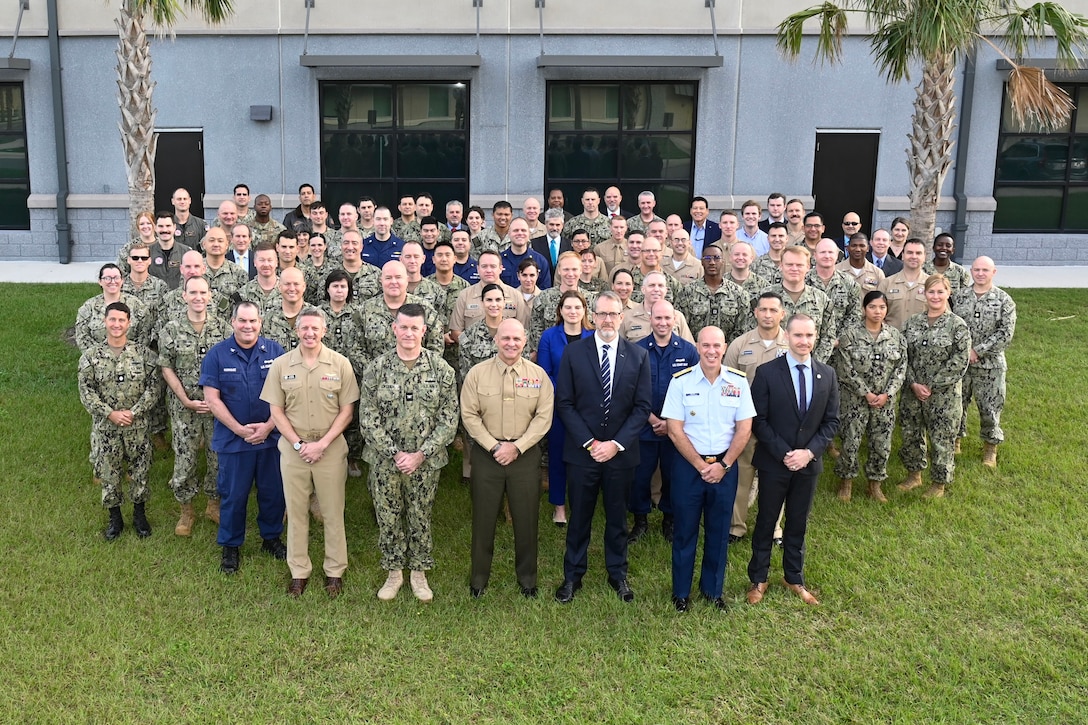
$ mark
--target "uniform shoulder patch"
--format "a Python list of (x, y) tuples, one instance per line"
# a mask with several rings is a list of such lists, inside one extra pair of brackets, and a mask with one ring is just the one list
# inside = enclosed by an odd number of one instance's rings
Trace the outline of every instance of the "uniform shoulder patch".
[(727, 366), (726, 369), (730, 372), (740, 376), (746, 378), (746, 372), (732, 367)]
[(683, 376), (689, 373), (694, 370), (694, 366), (683, 369), (677, 372), (672, 375), (673, 378), (678, 378)]

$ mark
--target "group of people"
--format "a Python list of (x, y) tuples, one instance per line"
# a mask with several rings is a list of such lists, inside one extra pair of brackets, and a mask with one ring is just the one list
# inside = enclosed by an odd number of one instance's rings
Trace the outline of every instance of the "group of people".
[[(673, 549), (673, 601), (678, 611), (689, 610), (700, 525), (705, 529), (699, 593), (721, 608), (727, 547), (747, 534), (750, 500), (759, 496), (746, 601), (757, 604), (766, 590), (772, 547), (782, 545), (785, 585), (809, 605), (818, 603), (802, 577), (806, 526), (825, 450), (837, 457), (838, 497), (849, 501), (864, 438), (870, 443), (865, 470), (871, 497), (881, 502), (898, 406), (906, 491), (921, 485), (921, 472), (930, 467), (929, 498), (946, 494), (971, 398), (980, 407), (984, 465), (995, 466), (1006, 380), (1004, 352), (1015, 328), (1015, 304), (994, 282), (994, 262), (980, 256), (967, 271), (952, 261), (954, 240), (939, 234), (931, 261), (903, 218), (869, 237), (860, 232), (858, 214), (846, 214), (841, 241), (827, 236), (822, 216), (777, 193), (768, 198), (766, 219), (754, 200), (711, 221), (706, 199), (692, 199), (689, 220), (657, 217), (652, 192), (639, 194), (637, 214), (624, 213), (619, 189), (585, 189), (580, 215), (568, 213), (560, 190), (550, 191), (546, 208), (529, 198), (515, 217), (510, 202), (495, 203), (488, 228), (481, 209), (448, 202), (445, 223), (435, 219), (431, 195), (401, 197), (398, 217), (369, 198), (339, 206), (337, 230), (309, 184), (299, 188), (299, 206), (276, 223), (264, 194), (248, 209), (249, 189), (243, 183), (209, 223), (187, 214), (191, 200), (184, 188), (174, 193), (174, 211), (140, 216), (137, 236), (98, 274), (103, 293), (87, 301), (77, 315), (80, 397), (92, 417), (91, 461), (109, 517), (105, 538), (121, 536), (125, 478), (138, 537), (152, 534), (145, 512), (151, 456), (170, 423), (175, 464), (170, 484), (181, 511), (174, 534), (189, 537), (196, 522), (195, 497), (205, 493), (205, 516), (217, 523), (223, 572), (239, 570), (249, 492), (256, 486), (261, 549), (289, 565), (288, 594), (301, 597), (313, 572), (308, 550), (310, 518), (325, 524), (324, 586), (330, 598), (341, 594), (348, 558), (344, 524), (345, 481), (367, 466), (385, 578), (378, 599), (393, 600), (406, 581), (421, 602), (434, 597), (425, 574), (434, 566), (431, 515), (440, 473), (458, 446), (473, 502), (470, 594), (481, 598), (489, 583), (497, 521), (504, 507), (513, 526), (516, 579), (523, 595), (536, 598), (540, 486), (547, 488), (554, 524), (567, 527), (563, 579), (554, 598), (572, 602), (587, 570), (591, 523), (598, 498), (605, 509), (604, 550), (608, 584), (623, 601), (634, 601), (627, 570), (627, 549), (647, 534), (654, 506)], [(203, 482), (197, 480), (199, 451), (208, 461)]]

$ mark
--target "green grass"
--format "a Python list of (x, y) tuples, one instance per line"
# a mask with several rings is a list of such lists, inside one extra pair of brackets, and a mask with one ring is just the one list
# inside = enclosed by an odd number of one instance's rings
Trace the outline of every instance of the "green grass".
[[(76, 352), (61, 339), (80, 302), (97, 290), (89, 285), (0, 285), (10, 316), (0, 335), (0, 547), (8, 556), (0, 590), (3, 722), (502, 722), (637, 723), (804, 722), (1082, 722), (1088, 705), (1088, 591), (1083, 532), (1088, 530), (1083, 447), (1088, 419), (1088, 393), (1080, 379), (1088, 328), (1088, 291), (1015, 291), (1021, 321), (1010, 357), (1010, 393), (1004, 423), (1008, 435), (997, 474), (980, 467), (975, 413), (950, 497), (933, 503), (893, 490), (883, 508), (861, 497), (846, 506), (835, 500), (830, 471), (824, 475), (811, 520), (806, 575), (824, 605), (808, 609), (778, 584), (776, 553), (769, 594), (758, 608), (743, 604), (748, 542), (733, 546), (725, 586), (734, 605), (724, 614), (699, 601), (693, 613), (677, 616), (670, 604), (669, 547), (658, 535), (631, 547), (631, 579), (638, 601), (624, 606), (605, 585), (598, 525), (585, 588), (569, 607), (552, 602), (551, 591), (561, 578), (563, 537), (542, 505), (539, 601), (523, 600), (513, 578), (511, 529), (500, 526), (491, 587), (479, 602), (468, 597), (469, 497), (452, 462), (440, 490), (435, 513), (435, 602), (420, 606), (406, 590), (390, 605), (373, 597), (382, 580), (370, 501), (360, 480), (349, 480), (347, 526), (351, 561), (343, 597), (331, 603), (317, 585), (297, 602), (285, 597), (286, 566), (261, 554), (253, 520), (238, 576), (220, 575), (214, 525), (202, 519), (189, 540), (172, 536), (177, 510), (167, 486), (170, 458), (159, 452), (152, 474), (151, 539), (138, 541), (129, 527), (119, 541), (107, 545), (99, 535), (105, 519), (87, 462), (89, 421), (75, 394)], [(320, 529), (310, 548), (320, 568)], [(893, 455), (892, 481), (904, 475)]]

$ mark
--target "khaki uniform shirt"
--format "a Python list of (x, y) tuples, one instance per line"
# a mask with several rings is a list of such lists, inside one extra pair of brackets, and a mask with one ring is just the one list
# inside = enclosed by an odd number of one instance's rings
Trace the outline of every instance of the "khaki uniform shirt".
[[(636, 308), (624, 310), (623, 319), (619, 329), (619, 335), (631, 342), (636, 342), (653, 333), (650, 315), (643, 304), (639, 304)], [(674, 332), (687, 341), (694, 343), (694, 338), (683, 313), (679, 310), (675, 310)]]
[(499, 442), (513, 442), (519, 452), (524, 453), (541, 440), (551, 427), (554, 402), (554, 388), (543, 368), (521, 357), (510, 367), (496, 356), (473, 367), (466, 376), (461, 393), (461, 406), (462, 420), (466, 430), (483, 449), (489, 451)]
[(690, 284), (703, 277), (704, 271), (700, 261), (695, 259), (693, 255), (688, 254), (679, 267), (676, 266), (674, 260), (670, 257), (663, 259), (662, 264), (662, 268), (666, 275), (676, 280), (683, 285)]
[(788, 352), (788, 341), (784, 329), (780, 328), (775, 340), (770, 345), (766, 345), (760, 336), (757, 329), (753, 329), (737, 337), (730, 342), (721, 365), (741, 370), (745, 373), (748, 380), (752, 380), (758, 367), (783, 355)]
[(619, 243), (610, 238), (605, 241), (597, 244), (594, 251), (598, 258), (602, 260), (606, 279), (610, 281), (612, 272), (617, 268), (627, 264), (627, 252), (626, 243)]
[(854, 280), (862, 288), (862, 298), (868, 292), (880, 289), (885, 277), (883, 270), (877, 267), (871, 262), (866, 260), (863, 268), (859, 269), (855, 269), (850, 264), (848, 259), (836, 265), (836, 269)]
[(301, 349), (291, 351), (273, 361), (261, 394), (261, 399), (273, 406), (281, 407), (295, 431), (304, 441), (315, 442), (325, 435), (340, 412), (342, 406), (352, 404), (359, 400), (359, 388), (350, 362), (342, 355), (322, 345), (314, 368), (308, 368), (304, 362)]
[(927, 310), (924, 287), (926, 276), (923, 269), (918, 281), (914, 283), (908, 282), (904, 270), (885, 279), (882, 288), (888, 299), (888, 310), (885, 323), (896, 327), (902, 331), (905, 327), (906, 321), (912, 316)]
[[(468, 287), (460, 293), (452, 311), (448, 325), (450, 330), (461, 332), (474, 322), (484, 317), (484, 311), (482, 303), (482, 289), (487, 284), (482, 281)], [(506, 301), (504, 312), (504, 318), (514, 318), (519, 320), (527, 330), (530, 326), (530, 308), (525, 302), (519, 290), (502, 283), (497, 283), (503, 290)]]

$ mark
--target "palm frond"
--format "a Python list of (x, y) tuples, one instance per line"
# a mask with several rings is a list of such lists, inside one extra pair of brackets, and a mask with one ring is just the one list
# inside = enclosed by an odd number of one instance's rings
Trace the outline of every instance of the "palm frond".
[(1020, 128), (1038, 128), (1045, 132), (1067, 129), (1075, 104), (1066, 91), (1047, 79), (1043, 70), (1036, 67), (1015, 65), (1009, 76), (1008, 85), (1008, 95), (1013, 123)]
[(1076, 68), (1080, 63), (1078, 56), (1083, 57), (1088, 49), (1088, 18), (1078, 14), (1071, 13), (1059, 4), (1052, 2), (1040, 2), (1025, 8), (1014, 7), (1009, 13), (991, 19), (1004, 27), (1004, 43), (1018, 60), (1026, 56), (1032, 44), (1052, 35), (1057, 45), (1056, 57), (1062, 68)]
[(816, 52), (816, 59), (833, 63), (840, 62), (842, 55), (842, 39), (847, 30), (848, 24), (845, 9), (831, 2), (826, 2), (821, 5), (811, 7), (788, 16), (777, 28), (776, 45), (781, 52), (791, 59), (796, 59), (800, 53), (805, 23), (814, 19), (819, 21), (819, 27)]

